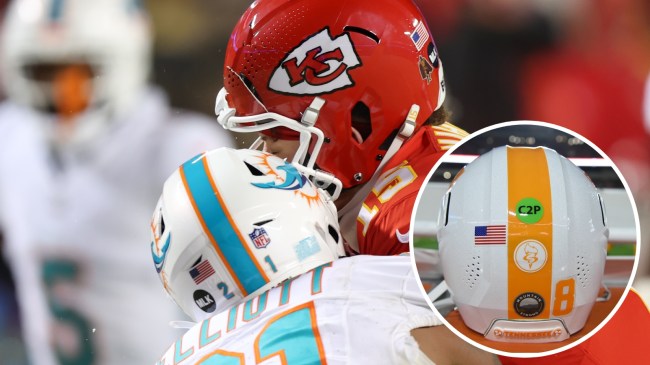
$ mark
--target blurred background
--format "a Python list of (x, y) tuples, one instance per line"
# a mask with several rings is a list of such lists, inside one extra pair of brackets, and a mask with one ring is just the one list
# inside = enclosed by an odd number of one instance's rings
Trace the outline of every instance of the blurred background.
[[(650, 2), (646, 0), (416, 0), (428, 21), (444, 64), (448, 94), (447, 102), (455, 124), (471, 132), (498, 122), (514, 120), (540, 120), (570, 128), (595, 143), (616, 163), (632, 190), (641, 220), (641, 262), (638, 268), (636, 286), (645, 290), (646, 300), (650, 291), (644, 279), (650, 275), (650, 235), (644, 230), (650, 226), (650, 89), (647, 85), (650, 72)], [(152, 78), (168, 92), (172, 105), (212, 115), (216, 95), (221, 86), (222, 61), (230, 31), (250, 2), (245, 0), (145, 0), (155, 25), (156, 43)], [(2, 364), (26, 365), (21, 345), (17, 309), (13, 294), (12, 280), (5, 266), (0, 264), (0, 351)], [(251, 140), (239, 137), (236, 141), (240, 147), (246, 147)], [(0, 0), (0, 6), (3, 10), (7, 0)]]

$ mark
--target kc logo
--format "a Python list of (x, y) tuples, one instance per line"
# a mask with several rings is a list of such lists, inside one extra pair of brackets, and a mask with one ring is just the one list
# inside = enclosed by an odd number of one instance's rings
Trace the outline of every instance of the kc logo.
[[(329, 52), (323, 53), (320, 46), (307, 52), (307, 55), (301, 64), (297, 64), (296, 58), (291, 59), (283, 63), (282, 66), (288, 72), (290, 79), (290, 85), (294, 86), (305, 80), (309, 85), (321, 85), (326, 84), (337, 78), (346, 70), (347, 66), (341, 63), (343, 60), (343, 53), (339, 48)], [(339, 63), (338, 67), (332, 72), (323, 75), (332, 68), (327, 62), (331, 60)]]
[(269, 88), (282, 93), (301, 95), (318, 95), (353, 86), (354, 82), (347, 71), (361, 65), (360, 61), (348, 34), (343, 34), (333, 39), (329, 33), (329, 28), (325, 29), (305, 40), (290, 52), (280, 63), (273, 73), (269, 82)]

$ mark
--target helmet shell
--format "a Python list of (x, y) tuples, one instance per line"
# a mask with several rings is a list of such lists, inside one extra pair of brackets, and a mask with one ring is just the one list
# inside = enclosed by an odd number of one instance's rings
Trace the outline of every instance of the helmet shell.
[(237, 304), (247, 298), (269, 289), (287, 279), (334, 260), (343, 254), (335, 208), (327, 193), (317, 188), (292, 165), (272, 155), (258, 151), (221, 148), (198, 156), (186, 162), (168, 178), (153, 216), (151, 249), (155, 267), (166, 290), (179, 306), (193, 319), (200, 320)]
[[(224, 70), (224, 86), (229, 95), (229, 103), (236, 109), (239, 116), (251, 116), (268, 111), (299, 120), (315, 97), (324, 99), (325, 103), (315, 124), (325, 135), (325, 143), (316, 161), (318, 167), (335, 175), (348, 187), (367, 181), (373, 174), (400, 126), (405, 122), (413, 103), (421, 108), (415, 124), (419, 127), (443, 102), (445, 93), (442, 66), (432, 37), (417, 6), (409, 0), (337, 0), (324, 2), (313, 0), (258, 0), (243, 15), (233, 31), (227, 49)], [(370, 123), (356, 123), (353, 114), (363, 115)]]
[[(464, 322), (472, 329), (499, 341), (522, 340), (515, 335), (528, 331), (544, 333), (549, 327), (572, 335), (583, 327), (597, 297), (604, 270), (608, 232), (602, 201), (594, 185), (582, 170), (553, 150), (541, 147), (532, 148), (506, 146), (493, 149), (467, 165), (454, 180), (444, 199), (440, 215), (439, 244), (444, 276)], [(551, 331), (547, 337), (540, 336), (533, 341), (546, 342), (560, 340), (560, 333)], [(510, 338), (503, 334), (509, 331), (514, 335)]]

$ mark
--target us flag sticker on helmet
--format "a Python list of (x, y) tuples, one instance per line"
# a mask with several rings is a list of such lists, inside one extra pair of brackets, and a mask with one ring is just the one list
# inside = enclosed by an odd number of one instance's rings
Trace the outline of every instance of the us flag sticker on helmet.
[(423, 22), (421, 20), (411, 34), (411, 38), (416, 47), (417, 50), (420, 51), (428, 40), (429, 36), (428, 32)]
[(474, 241), (475, 245), (488, 244), (506, 244), (506, 225), (489, 225), (485, 226), (475, 226), (475, 230)]
[(215, 274), (214, 268), (213, 268), (208, 260), (205, 259), (193, 267), (188, 271), (191, 277), (197, 285), (199, 284), (214, 274)]
[(328, 93), (355, 85), (348, 72), (350, 69), (360, 66), (361, 62), (358, 57), (348, 34), (343, 34), (334, 38), (329, 34), (329, 28), (326, 28), (306, 39), (289, 53), (274, 70), (269, 82), (269, 88), (281, 93), (300, 95), (318, 95)]

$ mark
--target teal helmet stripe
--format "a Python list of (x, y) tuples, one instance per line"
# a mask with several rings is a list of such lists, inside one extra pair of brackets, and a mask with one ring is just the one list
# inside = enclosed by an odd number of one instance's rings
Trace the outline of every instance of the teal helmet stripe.
[(207, 230), (206, 234), (211, 237), (216, 247), (221, 253), (226, 265), (231, 268), (230, 272), (235, 275), (235, 281), (240, 282), (246, 296), (268, 283), (257, 263), (246, 248), (246, 243), (241, 240), (239, 234), (230, 222), (228, 210), (218, 196), (218, 192), (213, 190), (203, 158), (190, 160), (183, 164), (181, 168), (185, 177), (188, 193), (193, 201), (200, 219)]

